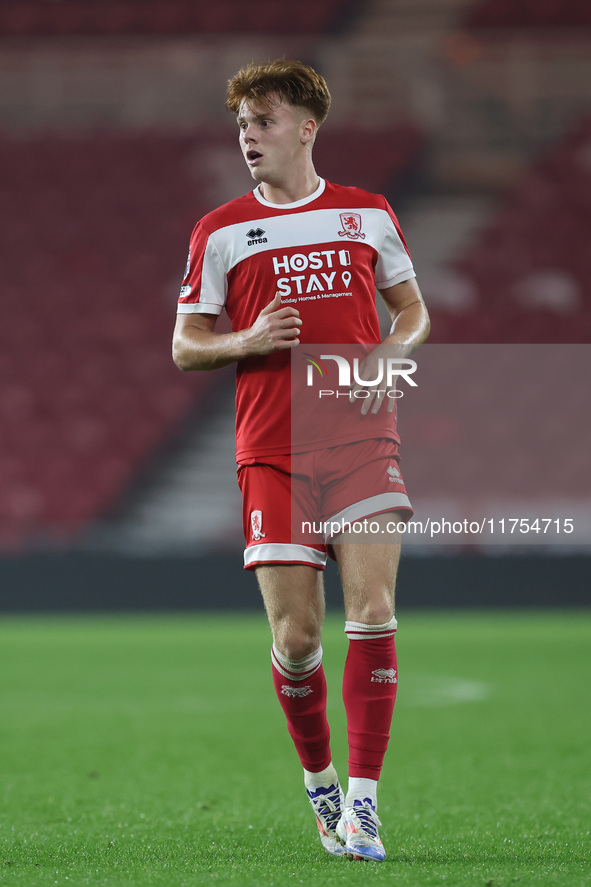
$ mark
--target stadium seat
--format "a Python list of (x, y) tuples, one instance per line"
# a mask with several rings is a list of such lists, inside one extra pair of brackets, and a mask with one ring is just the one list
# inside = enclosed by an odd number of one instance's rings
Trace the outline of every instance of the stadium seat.
[(235, 33), (320, 34), (341, 27), (355, 7), (353, 0), (300, 0), (297, 4), (287, 0), (259, 0), (256, 16), (241, 0), (226, 0), (222, 3), (196, 3), (191, 0), (87, 0), (80, 2), (68, 0), (5, 0), (0, 6), (0, 36), (58, 36), (102, 34), (106, 35)]
[[(216, 204), (215, 185), (191, 135), (167, 135), (155, 132), (129, 135), (97, 130), (90, 135), (0, 139), (0, 163), (3, 169), (0, 202), (11, 220), (0, 243), (5, 318), (0, 330), (0, 464), (8, 466), (0, 478), (13, 478), (2, 498), (0, 544), (22, 545), (29, 539), (76, 537), (124, 494), (135, 477), (168, 442), (218, 378), (178, 372), (170, 357), (170, 340), (189, 235), (196, 220)], [(412, 159), (420, 136), (409, 126), (377, 134), (358, 131), (356, 137), (376, 145), (365, 185), (372, 190), (382, 191)], [(338, 150), (346, 131), (338, 127), (328, 133), (320, 162), (327, 167), (327, 175), (354, 181), (355, 158)], [(233, 128), (211, 130), (207, 145), (235, 145)]]
[(431, 342), (554, 342), (567, 343), (588, 342), (591, 323), (591, 254), (586, 240), (591, 218), (591, 127), (589, 119), (576, 123), (562, 142), (536, 161), (520, 183), (505, 195), (504, 203), (487, 225), (453, 262), (453, 268), (471, 281), (476, 293), (476, 304), (462, 316), (451, 305), (448, 311), (439, 301), (433, 313)]
[(557, 0), (483, 0), (469, 10), (464, 23), (466, 27), (473, 29), (544, 29), (587, 27), (591, 26), (591, 7), (586, 0), (571, 0), (567, 3)]
[[(183, 161), (194, 149), (191, 136), (138, 136), (117, 135), (100, 132), (85, 137), (3, 138), (0, 147), (3, 175), (1, 201), (13, 221), (0, 244), (0, 262), (6, 318), (0, 330), (0, 465), (5, 466), (1, 508), (5, 544), (79, 533), (84, 524), (98, 516), (124, 490), (139, 467), (175, 432), (195, 403), (203, 386), (201, 377), (180, 375), (170, 359), (170, 338), (175, 312), (176, 293), (185, 264), (187, 239), (194, 221), (204, 210), (199, 184)], [(184, 224), (182, 234), (177, 229), (179, 216)]]

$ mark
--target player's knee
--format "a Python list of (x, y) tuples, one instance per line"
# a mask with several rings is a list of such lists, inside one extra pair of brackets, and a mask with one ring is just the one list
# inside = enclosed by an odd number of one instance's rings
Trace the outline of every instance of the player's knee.
[(369, 625), (382, 625), (390, 621), (394, 614), (394, 606), (390, 594), (385, 593), (353, 602), (348, 606), (346, 615), (347, 619), (353, 621)]
[(315, 630), (285, 625), (274, 631), (274, 641), (275, 645), (280, 652), (289, 659), (295, 662), (305, 658), (317, 650), (321, 641), (319, 633)]

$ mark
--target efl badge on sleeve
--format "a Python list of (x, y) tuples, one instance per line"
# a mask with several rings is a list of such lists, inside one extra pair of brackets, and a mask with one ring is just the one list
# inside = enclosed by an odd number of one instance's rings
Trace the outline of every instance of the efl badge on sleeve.
[(340, 217), (342, 226), (342, 230), (338, 231), (338, 236), (344, 237), (345, 236), (354, 239), (365, 239), (365, 235), (361, 230), (362, 224), (361, 215), (358, 213), (340, 213)]
[(262, 510), (255, 510), (251, 512), (250, 518), (251, 522), (252, 534), (253, 541), (258, 541), (266, 536), (266, 534), (262, 532)]

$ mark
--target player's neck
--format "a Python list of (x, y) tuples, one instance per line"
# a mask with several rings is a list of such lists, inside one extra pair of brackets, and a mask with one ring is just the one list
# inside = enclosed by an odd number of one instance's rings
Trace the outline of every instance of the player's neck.
[(258, 191), (265, 201), (277, 205), (294, 203), (305, 199), (313, 194), (319, 187), (320, 179), (312, 165), (298, 175), (291, 175), (289, 181), (261, 181)]

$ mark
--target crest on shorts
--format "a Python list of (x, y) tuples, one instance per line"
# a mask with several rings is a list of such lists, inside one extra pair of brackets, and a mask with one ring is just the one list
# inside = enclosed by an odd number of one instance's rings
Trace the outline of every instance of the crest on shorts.
[(252, 530), (252, 537), (254, 541), (258, 541), (266, 536), (266, 534), (262, 532), (262, 510), (253, 510), (250, 515), (251, 526)]
[(338, 232), (338, 236), (345, 237), (345, 236), (351, 239), (365, 239), (365, 234), (361, 232), (362, 224), (361, 214), (357, 213), (349, 212), (340, 213), (342, 229)]

